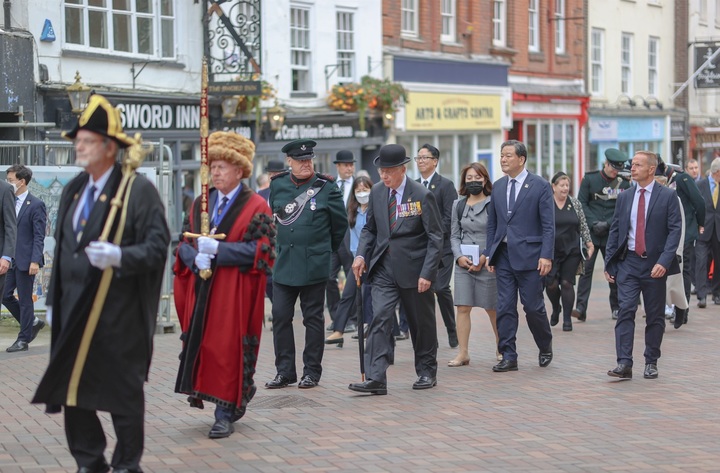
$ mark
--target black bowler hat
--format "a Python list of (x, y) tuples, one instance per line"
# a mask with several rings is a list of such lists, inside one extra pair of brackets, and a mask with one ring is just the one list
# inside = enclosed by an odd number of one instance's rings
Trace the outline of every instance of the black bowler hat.
[(605, 152), (605, 156), (608, 162), (611, 166), (617, 170), (623, 170), (625, 162), (629, 159), (627, 156), (619, 150), (614, 148), (608, 148)]
[(290, 157), (296, 160), (308, 160), (315, 157), (314, 148), (317, 144), (315, 141), (306, 139), (299, 139), (286, 144), (281, 151)]
[(334, 162), (333, 161), (334, 164), (345, 163), (352, 163), (356, 162), (356, 161), (352, 152), (348, 150), (341, 150), (336, 154), (336, 158)]
[(87, 106), (80, 116), (76, 125), (70, 132), (62, 132), (62, 136), (70, 140), (74, 140), (79, 130), (85, 130), (93, 132), (112, 139), (118, 143), (119, 147), (125, 148), (136, 143), (135, 140), (127, 136), (122, 129), (120, 114), (119, 110), (112, 106), (106, 98), (98, 94), (94, 94), (90, 98)]
[(287, 167), (283, 161), (277, 160), (269, 160), (265, 168), (265, 172), (281, 172), (286, 171)]
[(411, 158), (407, 156), (406, 150), (403, 146), (395, 144), (390, 144), (381, 147), (379, 154), (374, 160), (374, 166), (381, 168), (388, 168), (401, 166), (409, 162)]

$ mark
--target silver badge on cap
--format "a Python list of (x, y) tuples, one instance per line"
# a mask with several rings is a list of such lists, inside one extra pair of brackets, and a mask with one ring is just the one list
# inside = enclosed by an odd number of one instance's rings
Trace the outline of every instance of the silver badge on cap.
[(301, 145), (300, 150), (305, 151), (306, 149), (306, 145)]

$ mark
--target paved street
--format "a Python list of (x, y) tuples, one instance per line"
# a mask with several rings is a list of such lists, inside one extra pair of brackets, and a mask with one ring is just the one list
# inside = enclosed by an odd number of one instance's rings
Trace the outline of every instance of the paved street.
[[(494, 356), (493, 339), (486, 315), (474, 311), (470, 366), (449, 369), (445, 363), (454, 356), (438, 315), (440, 338), (438, 388), (413, 392), (414, 374), (410, 341), (398, 342), (395, 365), (388, 372), (389, 396), (359, 396), (347, 390), (347, 384), (359, 380), (357, 343), (346, 336), (345, 348), (326, 349), (321, 387), (304, 391), (294, 387), (272, 391), (260, 388), (232, 437), (217, 441), (206, 438), (212, 422), (212, 405), (202, 411), (188, 408), (184, 397), (173, 393), (179, 348), (178, 333), (155, 336), (156, 348), (147, 396), (146, 449), (142, 464), (145, 472), (280, 472), (379, 471), (446, 472), (720, 472), (719, 370), (720, 305), (698, 310), (693, 300), (689, 324), (678, 330), (668, 327), (659, 364), (660, 376), (657, 380), (642, 379), (643, 319), (638, 317), (635, 379), (615, 382), (605, 372), (615, 366), (613, 326), (607, 305), (607, 287), (597, 274), (587, 323), (575, 323), (573, 332), (563, 333), (560, 324), (553, 329), (555, 359), (547, 369), (538, 368), (536, 349), (524, 321), (518, 334), (519, 372), (493, 373)], [(4, 329), (0, 335), (0, 382), (4, 396), (0, 420), (0, 473), (76, 471), (74, 461), (66, 449), (61, 415), (49, 416), (28, 401), (45, 367), (49, 348), (49, 332), (46, 328), (26, 353), (8, 354), (3, 350), (15, 340), (15, 333)], [(256, 381), (260, 387), (274, 376), (272, 333), (266, 329), (263, 334)], [(296, 337), (302, 347), (303, 326), (296, 317)], [(115, 439), (109, 438), (109, 459)], [(113, 432), (105, 416), (106, 431)]]

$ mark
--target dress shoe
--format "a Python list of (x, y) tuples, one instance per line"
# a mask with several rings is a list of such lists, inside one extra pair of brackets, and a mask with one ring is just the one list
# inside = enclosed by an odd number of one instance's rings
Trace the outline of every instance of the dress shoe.
[(713, 303), (716, 305), (720, 305), (720, 296), (713, 296)]
[(340, 348), (342, 348), (344, 343), (344, 339), (345, 338), (342, 337), (338, 338), (326, 338), (324, 342), (325, 344), (330, 345), (334, 344), (338, 346)]
[(657, 365), (654, 363), (649, 363), (645, 365), (643, 376), (646, 379), (654, 379), (658, 377), (658, 372)]
[(6, 349), (6, 351), (10, 353), (22, 351), (27, 351), (28, 349), (29, 344), (27, 342), (17, 339), (11, 346)]
[(209, 439), (217, 439), (229, 437), (234, 431), (234, 427), (230, 420), (224, 419), (220, 419), (215, 422), (208, 434)]
[(617, 309), (613, 309), (611, 315), (612, 320), (617, 320), (618, 318), (618, 314), (619, 310)]
[(469, 365), (470, 359), (463, 359), (461, 360), (455, 359), (448, 361), (448, 367), (457, 367)]
[(706, 297), (700, 297), (702, 298), (698, 298), (698, 302), (697, 304), (698, 308), (706, 308), (707, 304), (706, 299)]
[(30, 339), (31, 342), (36, 338), (38, 334), (45, 326), (45, 322), (39, 319), (37, 319), (32, 327), (31, 340)]
[(492, 369), (495, 372), (499, 372), (518, 371), (518, 365), (516, 360), (511, 360), (513, 361), (503, 359), (502, 361), (495, 365)]
[(538, 360), (540, 368), (541, 367), (547, 367), (551, 362), (553, 358), (553, 354), (552, 350), (547, 351), (549, 352), (540, 352), (538, 356)]
[(296, 380), (291, 380), (283, 375), (277, 374), (275, 378), (265, 384), (265, 387), (269, 389), (277, 389), (286, 387), (290, 384), (296, 383)]
[(578, 321), (582, 322), (586, 321), (586, 313), (583, 309), (583, 311), (579, 311), (578, 309), (574, 309), (571, 313), (571, 316), (578, 319)]
[(568, 332), (573, 330), (572, 323), (564, 323), (563, 326), (563, 331)]
[(404, 332), (400, 331), (399, 335), (395, 336), (395, 340), (406, 340), (410, 337), (409, 336), (408, 332)]
[(686, 316), (688, 309), (683, 310), (681, 309), (675, 308), (675, 314), (673, 319), (672, 322), (675, 329), (679, 329), (685, 322)]
[(417, 390), (425, 389), (429, 389), (437, 385), (437, 378), (428, 376), (419, 376), (412, 386), (412, 389)]
[(353, 383), (349, 384), (349, 389), (356, 392), (364, 393), (368, 393), (378, 395), (387, 395), (387, 388), (386, 384), (376, 381), (372, 380), (368, 380), (361, 383)]
[(457, 348), (459, 345), (459, 343), (456, 330), (453, 330), (448, 332), (448, 336), (449, 346), (452, 348)]
[(117, 468), (116, 468), (112, 469), (113, 473), (142, 473), (142, 470), (140, 469)]
[(632, 379), (632, 367), (621, 363), (619, 363), (616, 368), (612, 369), (607, 372), (608, 376), (624, 379)]
[(344, 331), (344, 333), (351, 333), (356, 331), (357, 329), (357, 325), (354, 323), (348, 323), (345, 328)]
[(302, 389), (306, 389), (313, 388), (318, 386), (319, 382), (314, 379), (309, 375), (304, 375), (301, 379), (301, 380), (298, 384), (298, 388)]
[(556, 326), (559, 322), (559, 317), (561, 309), (559, 308), (554, 308), (551, 314), (550, 321), (550, 325), (552, 326)]
[(106, 473), (110, 471), (110, 467), (106, 464), (102, 466), (94, 468), (92, 467), (80, 467), (77, 471), (77, 473)]

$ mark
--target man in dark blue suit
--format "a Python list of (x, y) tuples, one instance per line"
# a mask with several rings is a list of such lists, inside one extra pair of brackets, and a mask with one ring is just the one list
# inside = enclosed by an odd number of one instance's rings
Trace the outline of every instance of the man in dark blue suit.
[[(25, 351), (46, 323), (36, 318), (34, 312), (33, 289), (35, 277), (44, 263), (43, 251), (47, 217), (45, 204), (29, 192), (27, 187), (32, 178), (32, 170), (22, 165), (14, 165), (7, 169), (7, 179), (15, 191), (15, 207), (17, 226), (17, 238), (13, 265), (7, 274), (2, 302), (20, 325), (20, 331), (17, 339), (7, 350), (8, 352)], [(13, 294), (17, 288), (18, 298)]]
[(503, 356), (503, 360), (492, 368), (494, 372), (514, 371), (518, 370), (516, 344), (518, 324), (517, 297), (519, 292), (528, 325), (539, 351), (539, 367), (547, 367), (553, 359), (552, 336), (543, 298), (543, 278), (551, 270), (554, 248), (555, 230), (553, 194), (549, 183), (539, 176), (529, 173), (525, 168), (528, 159), (526, 145), (516, 140), (508, 140), (501, 145), (501, 168), (506, 175), (494, 183), (491, 202), (488, 206), (487, 245), (480, 262), (496, 273), (498, 290), (497, 323), (499, 338), (498, 350)]
[(607, 245), (605, 278), (612, 283), (617, 281), (619, 305), (618, 317), (615, 328), (617, 367), (607, 372), (609, 376), (625, 379), (632, 378), (633, 359), (632, 355), (635, 326), (635, 317), (639, 298), (642, 293), (646, 316), (644, 377), (651, 379), (658, 377), (657, 363), (665, 327), (666, 280), (668, 275), (680, 273), (676, 252), (681, 238), (682, 224), (679, 201), (675, 191), (655, 183), (654, 176), (658, 161), (657, 155), (648, 151), (637, 151), (633, 157), (631, 172), (636, 185), (618, 197)]

